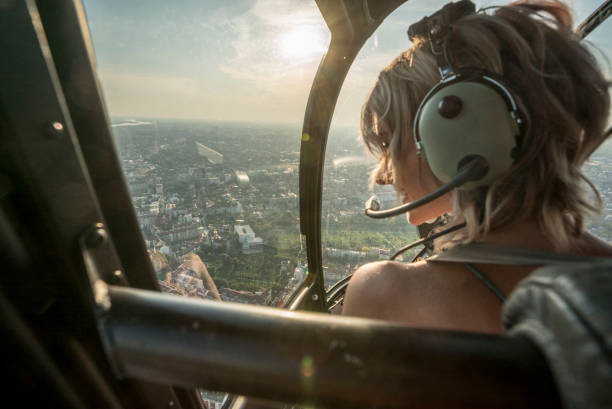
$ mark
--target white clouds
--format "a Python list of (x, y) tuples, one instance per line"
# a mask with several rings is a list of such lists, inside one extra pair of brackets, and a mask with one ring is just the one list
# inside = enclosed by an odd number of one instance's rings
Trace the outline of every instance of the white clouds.
[(316, 25), (321, 24), (323, 20), (314, 2), (308, 2), (301, 0), (265, 0), (267, 1), (257, 0), (250, 12), (263, 21), (267, 25), (284, 29), (288, 26), (299, 25)]
[(140, 72), (135, 73), (131, 72), (107, 70), (101, 70), (99, 74), (105, 84), (109, 87), (126, 90), (135, 88), (141, 90), (150, 90), (156, 93), (163, 94), (172, 93), (180, 95), (196, 95), (198, 91), (197, 82), (195, 79), (183, 76), (161, 75), (153, 75)]
[(303, 118), (309, 83), (302, 87), (294, 87), (283, 93), (278, 92), (273, 96), (267, 96), (261, 93), (254, 92), (252, 87), (240, 86), (234, 81), (213, 85), (209, 78), (193, 78), (165, 75), (148, 75), (137, 72), (118, 72), (109, 70), (100, 72), (105, 99), (111, 115), (141, 117), (186, 118), (199, 118), (223, 120), (238, 120), (260, 122), (289, 122), (298, 123)]
[[(154, 14), (155, 19), (142, 17), (143, 8), (127, 9), (136, 12), (119, 25), (113, 18), (100, 19), (93, 38), (102, 41), (95, 44), (100, 64), (101, 76), (110, 111), (115, 114), (174, 117), (298, 122), (302, 120), (311, 84), (329, 38), (327, 27), (313, 0), (256, 0), (246, 5), (232, 1), (213, 9), (202, 6), (191, 9), (164, 2), (168, 7)], [(410, 45), (405, 32), (409, 24), (438, 9), (446, 0), (408, 1), (388, 18), (365, 46), (352, 66), (343, 86), (333, 122), (354, 125), (358, 124), (360, 108), (374, 82), (379, 71)], [(607, 43), (612, 25), (607, 22), (589, 38), (610, 57), (610, 49)], [(579, 17), (594, 9), (593, 0), (574, 0)], [(500, 2), (493, 0), (476, 1), (481, 6)], [(313, 41), (322, 43), (313, 47)]]
[[(302, 32), (320, 34), (310, 41), (321, 41), (320, 37), (327, 38), (327, 28), (314, 2), (276, 0), (268, 1), (259, 0), (245, 13), (231, 19), (229, 26), (235, 39), (230, 43), (234, 53), (227, 62), (221, 64), (220, 69), (233, 78), (249, 82), (253, 86), (265, 92), (272, 92), (275, 88), (288, 86), (298, 81), (304, 81), (305, 70), (313, 74), (324, 51), (322, 46), (320, 53), (289, 53), (294, 58), (287, 58), (287, 53), (282, 51), (284, 37), (299, 27)], [(306, 82), (311, 79), (313, 75), (307, 75)]]

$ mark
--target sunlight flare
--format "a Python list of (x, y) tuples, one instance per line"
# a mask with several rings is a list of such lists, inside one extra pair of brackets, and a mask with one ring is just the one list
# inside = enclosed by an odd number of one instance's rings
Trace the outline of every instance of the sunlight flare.
[(279, 47), (282, 55), (286, 58), (292, 60), (306, 60), (322, 54), (326, 51), (326, 37), (325, 33), (321, 28), (316, 26), (302, 25), (293, 28), (282, 36), (279, 43)]

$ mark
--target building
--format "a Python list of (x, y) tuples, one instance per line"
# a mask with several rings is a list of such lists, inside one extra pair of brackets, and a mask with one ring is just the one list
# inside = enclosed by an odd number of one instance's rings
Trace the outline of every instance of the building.
[(257, 253), (263, 251), (263, 238), (257, 237), (252, 229), (249, 225), (235, 225), (234, 228), (235, 233), (238, 235), (238, 240), (242, 246), (242, 252), (245, 254), (250, 254)]
[(144, 229), (145, 227), (149, 227), (153, 226), (157, 218), (158, 214), (146, 211), (138, 211), (137, 214), (137, 218), (139, 222), (141, 229)]
[(244, 210), (240, 202), (236, 201), (237, 200), (233, 200), (225, 206), (217, 206), (207, 207), (207, 213), (213, 215), (219, 215), (240, 216), (244, 214)]
[(249, 177), (246, 172), (240, 171), (234, 171), (235, 175), (237, 184), (241, 187), (244, 187), (249, 185), (250, 181)]
[(189, 223), (185, 224), (176, 226), (169, 230), (161, 231), (159, 235), (161, 239), (167, 242), (172, 243), (188, 240), (199, 240), (202, 236), (205, 231), (204, 227), (202, 227), (200, 223)]
[(307, 265), (303, 265), (298, 260), (298, 262), (295, 268), (294, 273), (293, 279), (298, 283), (301, 283), (305, 278), (307, 274)]

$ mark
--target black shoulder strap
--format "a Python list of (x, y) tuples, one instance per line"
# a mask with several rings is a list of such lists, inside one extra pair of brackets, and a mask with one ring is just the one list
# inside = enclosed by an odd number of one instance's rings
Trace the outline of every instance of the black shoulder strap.
[(470, 263), (463, 263), (469, 271), (482, 283), (491, 291), (494, 293), (496, 297), (500, 300), (502, 304), (506, 302), (506, 298), (501, 290), (492, 282), (481, 272), (474, 266)]
[(559, 264), (610, 261), (610, 258), (585, 256), (547, 252), (527, 249), (507, 247), (499, 245), (487, 243), (474, 242), (459, 246), (454, 247), (441, 253), (428, 258), (428, 261), (472, 263), (508, 265), (544, 265)]

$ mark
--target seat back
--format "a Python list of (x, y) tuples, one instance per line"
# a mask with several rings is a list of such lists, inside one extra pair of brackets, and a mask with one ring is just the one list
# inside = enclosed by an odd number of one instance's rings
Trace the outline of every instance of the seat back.
[(610, 408), (612, 404), (612, 261), (542, 267), (521, 282), (505, 304), (503, 315), (504, 325), (509, 335), (527, 337), (537, 344), (544, 354), (552, 371), (564, 408)]

